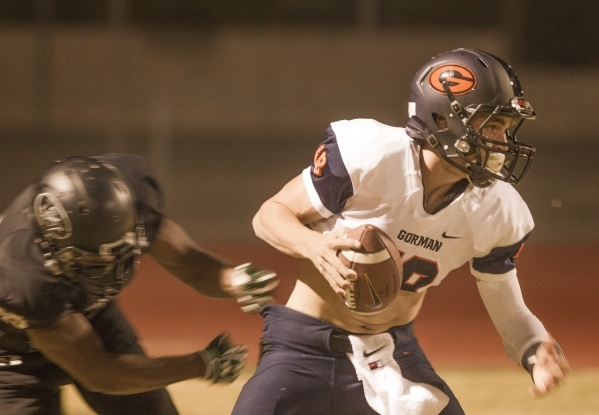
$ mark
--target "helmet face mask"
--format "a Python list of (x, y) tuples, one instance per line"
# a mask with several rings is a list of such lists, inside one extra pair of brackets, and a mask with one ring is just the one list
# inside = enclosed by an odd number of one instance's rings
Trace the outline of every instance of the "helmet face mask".
[[(534, 158), (535, 148), (517, 141), (516, 134), (524, 121), (536, 118), (533, 108), (524, 98), (517, 76), (507, 64), (495, 56), (476, 50), (460, 49), (439, 54), (417, 72), (412, 83), (410, 99), (410, 124), (421, 130), (424, 139), (435, 148), (443, 159), (466, 174), (468, 178), (475, 186), (486, 187), (496, 180), (500, 180), (515, 184), (520, 182), (527, 173)], [(514, 120), (505, 135), (505, 141), (497, 141), (483, 135), (482, 130), (496, 116), (508, 117)], [(487, 117), (476, 131), (472, 124), (473, 120), (481, 117)], [(445, 120), (441, 129), (439, 119)]]
[[(118, 294), (131, 280), (139, 268), (139, 258), (141, 253), (139, 241), (143, 241), (144, 237), (143, 233), (139, 235), (130, 231), (117, 242), (100, 245), (98, 253), (86, 251), (73, 246), (69, 246), (54, 252), (53, 257), (60, 265), (62, 273), (74, 280), (88, 292), (100, 296), (108, 297)], [(143, 232), (143, 227), (137, 231)]]
[[(454, 142), (455, 156), (448, 156), (450, 162), (460, 158), (466, 167), (469, 180), (474, 184), (480, 187), (485, 187), (489, 185), (495, 180), (500, 180), (515, 184), (519, 183), (526, 174), (531, 165), (534, 158), (535, 149), (525, 144), (517, 142), (515, 138), (517, 132), (525, 120), (521, 118), (506, 115), (496, 108), (491, 112), (484, 106), (480, 106), (467, 117), (465, 124), (467, 133)], [(498, 140), (485, 136), (483, 131), (486, 127), (497, 116), (509, 117), (513, 123), (505, 130), (505, 140)], [(473, 125), (478, 116), (484, 119), (476, 129)]]
[(41, 237), (40, 243), (46, 260), (46, 268), (54, 274), (80, 286), (87, 292), (103, 297), (115, 296), (131, 280), (137, 271), (142, 247), (145, 243), (145, 229), (137, 218), (135, 198), (125, 178), (112, 166), (81, 157), (76, 157), (57, 162), (42, 173), (36, 188), (37, 194), (33, 203), (33, 211)]

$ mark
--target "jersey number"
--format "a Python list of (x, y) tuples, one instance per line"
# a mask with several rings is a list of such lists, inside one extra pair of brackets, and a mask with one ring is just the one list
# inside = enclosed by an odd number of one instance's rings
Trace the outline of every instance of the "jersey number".
[[(436, 278), (438, 274), (438, 266), (436, 262), (416, 256), (415, 256), (408, 259), (402, 263), (403, 267), (403, 279), (401, 289), (402, 291), (416, 292), (421, 291), (421, 289), (431, 284)], [(400, 251), (402, 257), (404, 253)]]

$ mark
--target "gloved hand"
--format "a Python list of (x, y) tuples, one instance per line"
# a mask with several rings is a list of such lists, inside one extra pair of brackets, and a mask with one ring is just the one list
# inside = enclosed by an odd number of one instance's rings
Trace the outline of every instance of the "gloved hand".
[(248, 353), (246, 345), (240, 345), (232, 346), (230, 342), (230, 337), (228, 333), (222, 333), (210, 342), (207, 348), (198, 352), (204, 361), (206, 370), (203, 377), (213, 383), (231, 383), (237, 378), (245, 365)]
[(249, 313), (256, 313), (264, 306), (275, 302), (273, 292), (279, 283), (279, 278), (275, 272), (267, 270), (261, 270), (255, 267), (250, 262), (236, 267), (231, 275), (231, 281), (232, 287), (238, 291), (236, 298), (243, 311)]

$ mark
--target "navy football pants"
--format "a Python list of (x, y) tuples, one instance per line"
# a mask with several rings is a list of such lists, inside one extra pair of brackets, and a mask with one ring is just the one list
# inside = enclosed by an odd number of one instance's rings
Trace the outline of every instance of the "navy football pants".
[[(263, 352), (256, 372), (243, 388), (233, 411), (234, 415), (378, 415), (367, 403), (361, 382), (357, 378), (354, 367), (345, 353), (351, 351), (347, 333), (338, 329), (326, 322), (295, 311), (280, 305), (263, 307), (262, 314), (265, 318), (262, 342)], [(400, 367), (403, 377), (413, 382), (430, 384), (443, 391), (451, 399), (441, 415), (464, 415), (463, 409), (447, 385), (435, 372), (414, 337), (411, 323), (388, 331), (395, 339), (394, 357)]]
[[(23, 356), (23, 364), (14, 366), (0, 368), (0, 415), (61, 415), (59, 387), (73, 383), (73, 379), (61, 369), (38, 353), (34, 352)], [(165, 388), (132, 395), (107, 395), (88, 391), (80, 385), (75, 384), (90, 407), (100, 415), (130, 415), (134, 414), (153, 415), (177, 415), (178, 413)], [(114, 302), (112, 301), (90, 321), (101, 337), (107, 350), (116, 353), (144, 354), (139, 345), (134, 331)]]

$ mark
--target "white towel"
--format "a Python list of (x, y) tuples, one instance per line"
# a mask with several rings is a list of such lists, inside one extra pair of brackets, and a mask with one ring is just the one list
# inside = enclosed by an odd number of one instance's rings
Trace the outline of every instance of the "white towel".
[(421, 383), (415, 383), (403, 378), (398, 363), (392, 358), (395, 346), (390, 333), (383, 333), (373, 335), (348, 335), (353, 352), (347, 354), (356, 370), (357, 376), (362, 382), (366, 399), (369, 405), (378, 413), (382, 415), (438, 415), (449, 401), (449, 397), (440, 390), (430, 385)]

